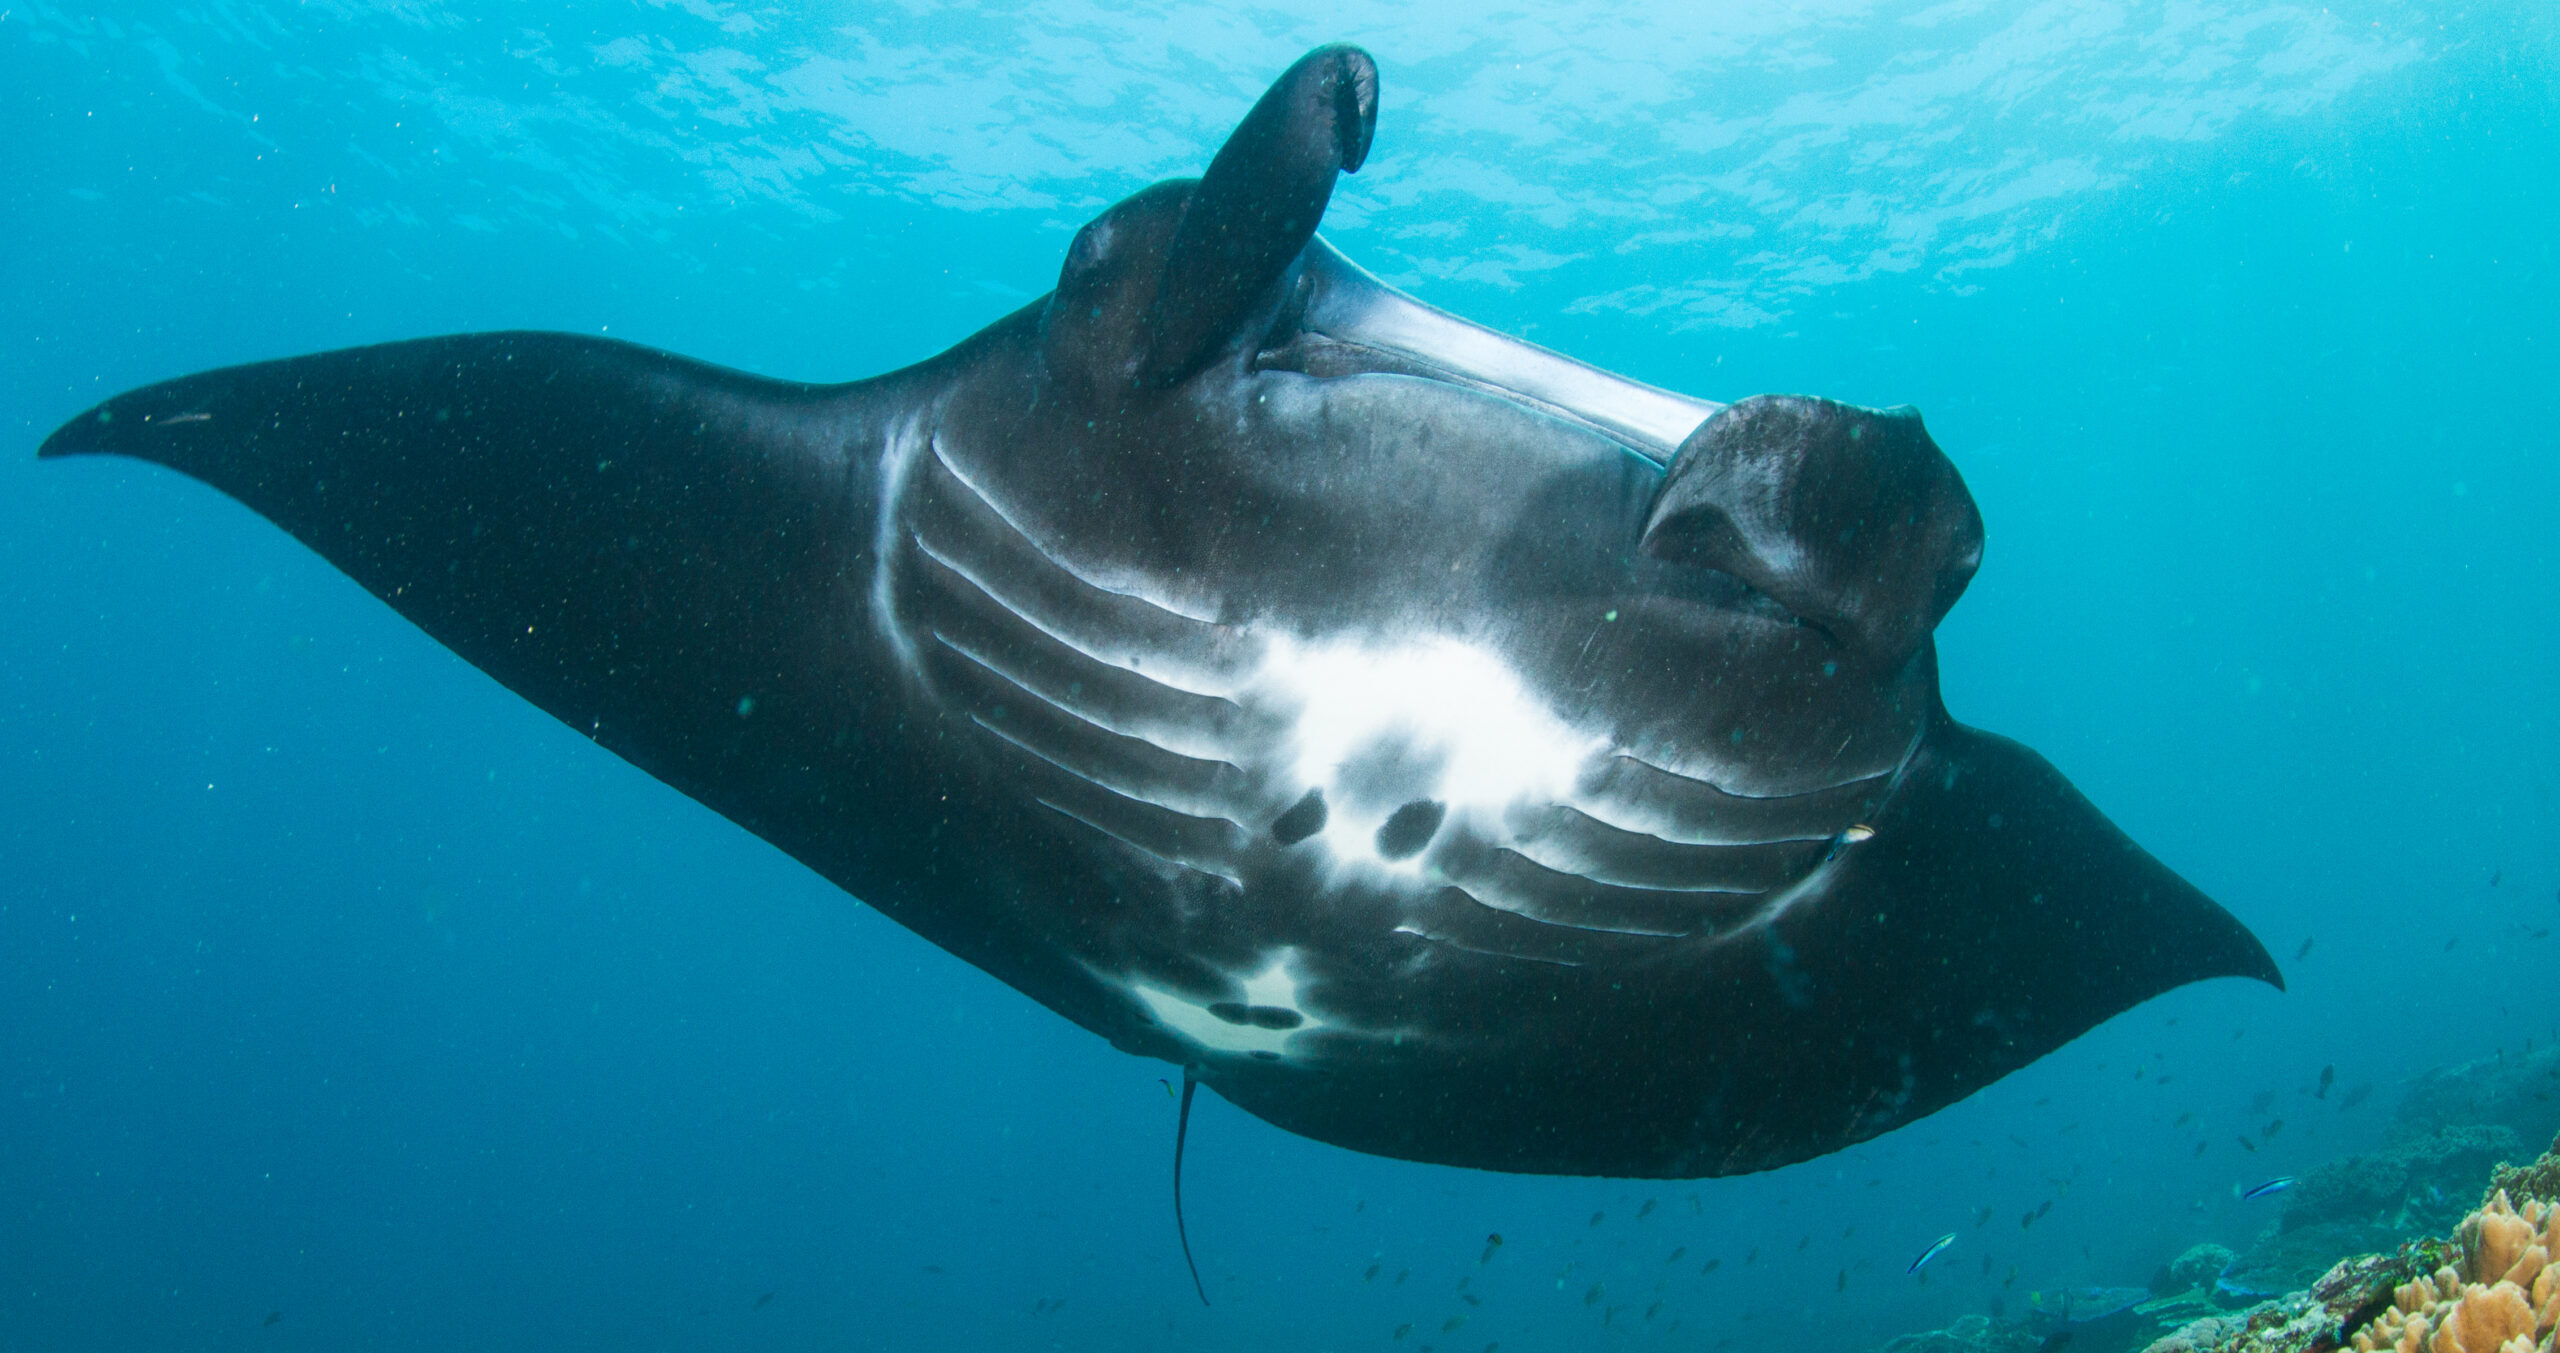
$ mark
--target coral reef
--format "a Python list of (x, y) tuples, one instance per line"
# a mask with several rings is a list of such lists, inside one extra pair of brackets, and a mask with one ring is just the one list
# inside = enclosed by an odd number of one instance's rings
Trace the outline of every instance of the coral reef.
[(2528, 1200), (2521, 1213), (2502, 1190), (2463, 1223), (2459, 1237), (2461, 1263), (2397, 1288), (2393, 1304), (2351, 1337), (2353, 1347), (2363, 1353), (2553, 1353), (2560, 1335), (2560, 1270), (2550, 1258), (2560, 1250), (2560, 1205)]
[(2239, 1312), (2198, 1319), (2151, 1343), (2144, 1353), (2308, 1353), (2339, 1348), (2341, 1330), (2364, 1325), (2378, 1311), (2390, 1306), (2399, 1287), (2440, 1264), (2450, 1251), (2435, 1241), (2409, 1245), (2391, 1255), (2370, 1255), (2337, 1263), (2308, 1288)]
[(2548, 1046), (2433, 1069), (2409, 1082), (2390, 1131), (2395, 1140), (2412, 1140), (2430, 1135), (2444, 1127), (2468, 1124), (2499, 1124), (2513, 1129), (2526, 1142), (2543, 1141), (2560, 1131), (2560, 1046)]
[[(2068, 1343), (2074, 1353), (2109, 1353), (2173, 1325), (2145, 1353), (2560, 1353), (2560, 1140), (2530, 1165), (2506, 1164), (2522, 1151), (2515, 1127), (2560, 1095), (2560, 1048), (2521, 1057), (2490, 1059), (2434, 1072), (2416, 1082), (2392, 1147), (2319, 1166), (2293, 1188), (2283, 1217), (2244, 1256), (2215, 1245), (2195, 1245), (2155, 1273), (2149, 1290), (2079, 1288), (2033, 1302), (2024, 1321), (1970, 1315), (1946, 1329), (1896, 1339), (1882, 1353), (2031, 1353)], [(2462, 1202), (2485, 1174), (2493, 1180), (2480, 1206), (2465, 1217)], [(2448, 1124), (2440, 1116), (2495, 1109), (2490, 1120)], [(2399, 1241), (2414, 1232), (2449, 1232), (2452, 1238)]]
[[(2307, 1289), (2235, 1314), (2198, 1319), (2153, 1343), (2145, 1353), (2315, 1353), (2346, 1348), (2374, 1353), (2560, 1353), (2560, 1203), (2535, 1191), (2560, 1183), (2560, 1139), (2528, 1167), (2498, 1166), (2499, 1187), (2456, 1228), (2452, 1241), (2416, 1241), (2390, 1253), (2340, 1261)], [(2524, 1192), (2521, 1206), (2505, 1186), (2512, 1182)]]
[(2231, 1249), (2217, 1244), (2203, 1243), (2189, 1248), (2167, 1267), (2168, 1284), (2154, 1289), (2162, 1296), (2201, 1288), (2213, 1283), (2238, 1257)]
[(2376, 1224), (2396, 1229), (2399, 1235), (2438, 1232), (2451, 1226), (2468, 1210), (2478, 1183), (2497, 1163), (2518, 1158), (2527, 1140), (2506, 1125), (2486, 1121), (2456, 1126), (2441, 1126), (2381, 1151), (2331, 1161), (2307, 1172), (2289, 1193), (2279, 1228), (2285, 1233), (2332, 1223)]
[(2035, 1353), (2043, 1341), (2020, 1322), (1971, 1314), (1963, 1317), (1947, 1328), (1898, 1337), (1884, 1346), (1878, 1353)]
[(2211, 1293), (2215, 1304), (2225, 1309), (2240, 1309), (2310, 1287), (2344, 1256), (2387, 1251), (2397, 1246), (2414, 1229), (2373, 1222), (2340, 1221), (2320, 1223), (2289, 1231), (2277, 1229), (2264, 1236), (2216, 1277)]
[(2027, 1314), (2028, 1328), (2049, 1341), (2061, 1335), (2073, 1353), (2128, 1353), (2145, 1345), (2166, 1326), (2153, 1312), (2152, 1293), (2145, 1288), (2081, 1286), (2038, 1293), (2031, 1299)]
[[(2308, 1287), (2344, 1255), (2391, 1251), (2410, 1235), (2441, 1234), (2460, 1222), (2479, 1180), (2500, 1163), (2522, 1154), (2522, 1140), (2502, 1123), (2438, 1128), (2384, 1150), (2335, 1160), (2308, 1172), (2292, 1190), (2278, 1226), (2225, 1268), (2215, 1283), (2214, 1298), (2226, 1308), (2244, 1307)], [(2429, 1103), (2446, 1092), (2431, 1089)]]
[(2081, 1287), (2036, 1293), (2022, 1319), (1972, 1314), (1943, 1329), (1900, 1336), (1882, 1347), (1877, 1353), (2030, 1353), (2067, 1347), (2074, 1353), (2132, 1353), (2170, 1323), (2157, 1313), (2163, 1305), (2142, 1288)]
[(2489, 1192), (2491, 1197), (2503, 1192), (2518, 1201), (2534, 1200), (2560, 1204), (2560, 1136), (2555, 1136), (2551, 1146), (2541, 1158), (2525, 1166), (2510, 1166), (2501, 1162), (2493, 1177)]

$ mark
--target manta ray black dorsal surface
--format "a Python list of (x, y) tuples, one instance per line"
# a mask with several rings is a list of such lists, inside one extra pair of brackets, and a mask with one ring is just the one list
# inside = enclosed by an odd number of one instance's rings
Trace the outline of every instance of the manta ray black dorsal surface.
[(1159, 183), (1110, 208), (1077, 234), (1054, 293), (920, 366), (844, 386), (789, 385), (601, 339), (523, 332), (428, 339), (217, 370), (122, 394), (57, 430), (44, 455), (127, 454), (184, 471), (265, 515), (508, 688), (950, 950), (1129, 1051), (1180, 1063), (1220, 1094), (1281, 1127), (1367, 1152), (1500, 1170), (1687, 1177), (1763, 1169), (1831, 1151), (1929, 1114), (2157, 993), (2215, 975), (2281, 979), (2244, 927), (2125, 837), (2033, 751), (1953, 722), (1939, 703), (1933, 631), (1981, 563), (1982, 523), (1962, 479), (1914, 414), (1780, 395), (1721, 405), (1640, 385), (1465, 323), (1381, 285), (1315, 236), (1335, 180), (1368, 157), (1378, 100), (1372, 60), (1337, 46), (1298, 61), (1254, 107), (1199, 180)]

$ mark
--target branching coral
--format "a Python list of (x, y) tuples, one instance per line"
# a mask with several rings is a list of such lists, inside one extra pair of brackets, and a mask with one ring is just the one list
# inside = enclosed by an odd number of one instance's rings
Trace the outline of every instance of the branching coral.
[(2560, 1268), (2552, 1259), (2560, 1250), (2560, 1203), (2528, 1202), (2520, 1213), (2502, 1189), (2463, 1223), (2459, 1233), (2461, 1262), (2399, 1287), (2392, 1305), (2353, 1337), (2353, 1347), (2363, 1353), (2560, 1353)]

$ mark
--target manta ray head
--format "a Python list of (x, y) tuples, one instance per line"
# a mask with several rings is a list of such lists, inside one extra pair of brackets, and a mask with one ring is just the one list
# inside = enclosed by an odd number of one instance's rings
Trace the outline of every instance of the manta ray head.
[(1454, 317), (1398, 291), (1351, 263), (1316, 234), (1338, 176), (1361, 167), (1375, 131), (1377, 71), (1365, 52), (1337, 45), (1311, 52), (1272, 85), (1198, 179), (1160, 182), (1108, 208), (1077, 234), (1019, 358), (947, 414), (940, 448), (1051, 552), (1194, 613), (1283, 633), (1464, 645), (1502, 665), (1560, 717), (1740, 793), (1798, 793), (1873, 774), (1904, 757), (1935, 700), (1929, 635), (1979, 565), (1982, 524), (1959, 475), (1910, 410), (1876, 411), (1809, 397), (1763, 396), (1728, 406), (1647, 386)]

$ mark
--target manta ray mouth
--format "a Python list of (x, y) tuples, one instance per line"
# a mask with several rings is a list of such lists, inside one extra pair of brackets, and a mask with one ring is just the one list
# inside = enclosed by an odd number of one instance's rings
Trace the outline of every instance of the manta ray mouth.
[(1479, 391), (1598, 433), (1662, 470), (1681, 444), (1724, 405), (1638, 382), (1460, 318), (1404, 294), (1357, 266), (1319, 237), (1307, 244), (1298, 273), (1254, 359), (1257, 369), (1287, 369), (1321, 377), (1378, 374), (1409, 375)]

